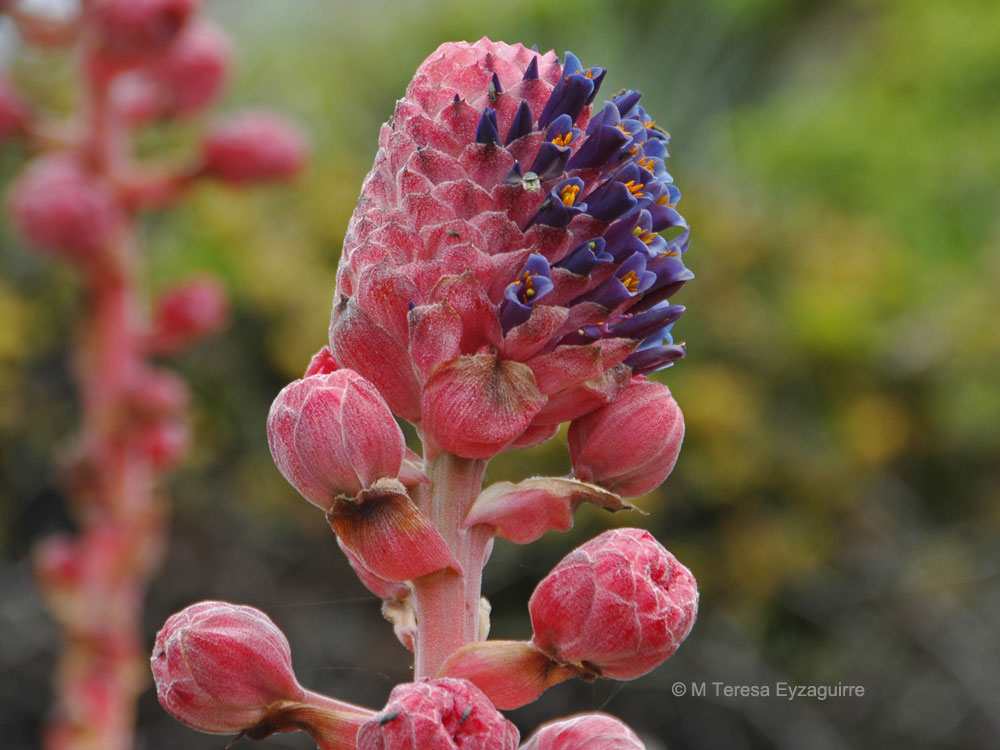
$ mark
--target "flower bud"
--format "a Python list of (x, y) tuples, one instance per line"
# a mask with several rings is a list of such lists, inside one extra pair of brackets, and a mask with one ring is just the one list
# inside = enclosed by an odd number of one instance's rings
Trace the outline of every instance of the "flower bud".
[(196, 0), (101, 0), (94, 9), (91, 16), (91, 24), (99, 39), (102, 53), (115, 59), (129, 60), (146, 58), (163, 53), (175, 39), (189, 19), (196, 6)]
[(156, 471), (165, 472), (179, 463), (187, 453), (191, 444), (191, 432), (187, 421), (180, 417), (175, 416), (154, 420), (138, 426), (134, 442)]
[(647, 673), (673, 654), (692, 628), (697, 612), (698, 593), (695, 580), (691, 573), (647, 531), (631, 528), (623, 528), (605, 532), (570, 553), (537, 586), (528, 604), (534, 633), (533, 644), (561, 663), (574, 664), (600, 675), (616, 679), (633, 679)]
[(414, 683), (399, 684), (393, 689), (386, 707), (363, 725), (358, 732), (358, 750), (450, 750), (479, 748), (491, 750), (516, 750), (520, 734), (515, 726), (502, 715), (479, 689), (465, 680), (443, 678)]
[(188, 280), (166, 290), (160, 298), (156, 306), (149, 345), (156, 353), (167, 353), (177, 351), (199, 339), (207, 337), (219, 331), (224, 325), (229, 314), (229, 307), (225, 291), (219, 282), (212, 278), (202, 277)]
[(262, 612), (254, 608), (217, 601), (206, 601), (191, 606), (169, 618), (157, 636), (151, 661), (159, 702), (176, 719), (193, 728), (208, 733), (233, 734), (255, 726), (265, 719), (276, 703), (302, 700), (304, 692), (293, 674), (289, 643), (279, 628)]
[(307, 150), (304, 136), (298, 127), (286, 119), (265, 111), (246, 111), (215, 127), (207, 136), (202, 147), (203, 172), (226, 182), (239, 184), (262, 181), (287, 180), (296, 175), (304, 164)]
[(645, 750), (645, 746), (632, 729), (615, 717), (597, 712), (579, 714), (556, 721), (548, 722), (537, 729), (519, 750)]
[(381, 478), (395, 478), (399, 474), (405, 450), (404, 436), (387, 405), (373, 385), (352, 370), (342, 369), (325, 374), (313, 375), (293, 382), (281, 391), (271, 407), (267, 427), (271, 453), (280, 472), (305, 498), (322, 509), (330, 511), (337, 496), (354, 497)]
[(621, 395), (611, 403), (573, 421), (568, 429), (568, 442), (575, 476), (582, 480), (600, 485), (624, 497), (637, 497), (654, 489), (664, 481), (674, 466), (680, 451), (684, 433), (683, 414), (667, 387), (636, 375)]
[(222, 89), (228, 69), (231, 53), (228, 39), (213, 25), (204, 21), (189, 24), (163, 55), (119, 81), (115, 92), (124, 113), (133, 123), (165, 116), (184, 116), (197, 114), (215, 101)]
[(80, 261), (91, 259), (107, 251), (124, 225), (124, 218), (110, 187), (97, 176), (88, 172), (75, 158), (67, 154), (55, 154), (35, 159), (20, 176), (10, 190), (9, 210), (27, 241), (40, 250)]

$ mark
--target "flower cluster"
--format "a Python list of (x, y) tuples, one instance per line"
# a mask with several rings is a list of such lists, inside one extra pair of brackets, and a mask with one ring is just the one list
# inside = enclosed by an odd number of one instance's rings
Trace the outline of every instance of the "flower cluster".
[[(205, 648), (203, 692), (222, 696), (222, 682), (248, 680), (249, 704), (212, 698), (203, 709), (174, 699), (190, 668), (153, 653), (161, 703), (183, 721), (204, 729), (239, 725), (249, 735), (304, 727), (323, 748), (492, 748), (518, 748), (519, 733), (499, 712), (533, 702), (549, 687), (568, 678), (634, 680), (670, 657), (693, 628), (699, 596), (692, 573), (646, 531), (629, 528), (608, 531), (573, 551), (539, 583), (528, 605), (534, 635), (523, 641), (488, 640), (490, 606), (480, 593), (482, 571), (496, 536), (522, 545), (572, 525), (574, 509), (586, 501), (617, 512), (664, 481), (677, 459), (684, 433), (683, 415), (667, 387), (645, 377), (684, 356), (684, 345), (672, 342), (671, 329), (684, 310), (669, 299), (692, 275), (683, 264), (689, 229), (676, 208), (680, 195), (664, 165), (668, 137), (642, 109), (639, 92), (624, 91), (597, 105), (605, 69), (485, 39), (473, 44), (445, 43), (423, 63), (380, 136), (380, 147), (348, 229), (338, 275), (328, 346), (314, 357), (304, 376), (280, 392), (267, 418), (270, 447), (279, 472), (324, 514), (352, 568), (378, 598), (401, 643), (414, 654), (414, 682), (396, 686), (381, 712), (325, 705), (298, 689), (258, 696), (255, 686), (288, 678), (287, 658), (261, 656), (273, 672), (270, 682), (248, 667), (245, 676), (231, 673), (230, 650), (251, 654), (256, 636), (247, 630), (239, 648)], [(644, 744), (626, 725), (605, 714), (582, 714), (542, 726), (520, 747), (535, 750), (635, 750)], [(567, 421), (572, 474), (482, 485), (486, 465), (497, 453), (538, 444), (551, 437)], [(411, 422), (423, 442), (421, 454), (407, 448), (397, 418)], [(194, 623), (197, 605), (174, 618)], [(294, 724), (286, 718), (289, 702), (297, 707)], [(170, 641), (170, 622), (159, 640)]]
[(223, 286), (211, 278), (187, 279), (165, 289), (151, 305), (141, 298), (139, 211), (170, 206), (199, 179), (235, 184), (286, 179), (299, 170), (305, 158), (304, 139), (295, 126), (275, 116), (248, 112), (206, 129), (200, 148), (184, 162), (166, 167), (148, 164), (136, 144), (140, 130), (154, 121), (171, 121), (203, 113), (221, 94), (231, 56), (226, 36), (198, 13), (200, 0), (92, 0), (67, 7), (65, 17), (51, 18), (33, 4), (0, 2), (0, 13), (8, 12), (21, 40), (43, 48), (66, 48), (73, 63), (79, 108), (62, 122), (32, 103), (13, 82), (0, 74), (0, 148), (17, 139), (32, 156), (10, 186), (5, 207), (29, 249), (66, 261), (78, 277), (86, 303), (80, 317), (75, 361), (82, 425), (67, 462), (63, 481), (79, 533), (45, 539), (35, 553), (37, 579), (65, 638), (57, 676), (57, 705), (43, 743), (49, 748), (131, 748), (134, 704), (142, 688), (142, 594), (162, 555), (166, 531), (156, 480), (183, 457), (189, 442), (186, 383), (152, 358), (177, 353), (222, 329), (229, 314)]

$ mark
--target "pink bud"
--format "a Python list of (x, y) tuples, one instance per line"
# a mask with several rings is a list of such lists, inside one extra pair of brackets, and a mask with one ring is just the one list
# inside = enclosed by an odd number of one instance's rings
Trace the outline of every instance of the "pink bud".
[(40, 250), (80, 261), (91, 259), (107, 251), (124, 225), (124, 218), (111, 188), (96, 175), (89, 172), (73, 157), (67, 154), (54, 154), (34, 160), (12, 186), (9, 199), (9, 210), (27, 240)]
[(134, 440), (137, 447), (148, 459), (155, 470), (162, 472), (172, 468), (186, 455), (191, 443), (191, 432), (188, 424), (184, 419), (177, 417), (170, 417), (152, 421), (138, 427)]
[(444, 678), (414, 683), (399, 684), (393, 689), (386, 707), (362, 726), (358, 733), (358, 750), (513, 750), (517, 748), (519, 737), (517, 728), (501, 714), (478, 688), (464, 680)]
[(538, 728), (521, 747), (520, 750), (645, 750), (645, 746), (632, 729), (615, 717), (601, 713), (583, 713), (563, 719), (547, 723)]
[(189, 19), (196, 6), (196, 0), (100, 0), (92, 12), (91, 23), (101, 42), (101, 51), (108, 56), (119, 59), (147, 58), (164, 52), (175, 39)]
[(395, 478), (399, 474), (405, 450), (404, 437), (390, 410), (374, 386), (351, 369), (341, 369), (327, 374), (313, 375), (293, 382), (281, 391), (272, 405), (268, 419), (268, 436), (272, 455), (280, 472), (305, 498), (328, 512), (338, 496), (354, 497), (381, 478)]
[(188, 280), (166, 290), (156, 305), (149, 346), (157, 353), (167, 353), (179, 350), (199, 339), (212, 335), (223, 327), (229, 315), (229, 306), (224, 288), (214, 278), (202, 277)]
[(131, 75), (124, 77), (116, 87), (116, 96), (120, 99), (124, 112), (133, 122), (170, 115), (181, 116), (196, 114), (214, 102), (221, 91), (225, 80), (231, 55), (229, 44), (225, 36), (212, 24), (202, 21), (189, 24), (165, 53)]
[(575, 475), (582, 480), (601, 485), (625, 497), (637, 497), (658, 487), (672, 471), (680, 451), (684, 433), (683, 415), (667, 387), (637, 375), (615, 401), (571, 422), (568, 433), (569, 448)]
[(246, 111), (217, 126), (208, 134), (202, 148), (203, 169), (206, 174), (233, 184), (290, 179), (299, 172), (305, 161), (307, 148), (304, 135), (298, 127), (286, 119), (265, 111)]
[(304, 692), (294, 676), (289, 645), (283, 633), (264, 613), (254, 608), (217, 601), (206, 601), (191, 606), (169, 618), (157, 636), (151, 660), (159, 701), (170, 714), (183, 723), (204, 732), (222, 734), (236, 733), (252, 727), (264, 720), (276, 702), (302, 700)]
[(698, 593), (695, 580), (691, 573), (647, 531), (631, 528), (622, 528), (605, 532), (570, 553), (540, 582), (529, 602), (535, 645), (562, 663), (577, 664), (597, 674), (616, 679), (633, 679), (647, 673), (673, 654), (692, 628), (697, 612)]
[(129, 409), (140, 419), (152, 419), (176, 415), (187, 405), (189, 394), (187, 385), (180, 377), (165, 369), (144, 368), (131, 384), (127, 394)]

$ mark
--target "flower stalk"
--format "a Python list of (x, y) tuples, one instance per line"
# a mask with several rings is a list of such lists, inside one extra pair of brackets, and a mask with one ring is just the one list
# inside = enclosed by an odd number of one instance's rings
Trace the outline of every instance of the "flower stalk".
[[(322, 510), (353, 570), (376, 596), (402, 645), (414, 653), (414, 681), (395, 686), (387, 705), (350, 732), (364, 708), (335, 723), (329, 746), (376, 750), (455, 750), (460, 747), (517, 748), (519, 731), (498, 712), (532, 703), (548, 688), (566, 679), (635, 679), (669, 659), (691, 630), (698, 609), (693, 575), (645, 530), (624, 528), (606, 532), (571, 553), (540, 582), (528, 605), (533, 631), (531, 640), (488, 640), (489, 603), (481, 596), (483, 570), (496, 536), (521, 545), (572, 526), (575, 508), (587, 501), (612, 512), (635, 508), (623, 498), (641, 496), (665, 480), (678, 456), (684, 432), (683, 416), (668, 388), (645, 377), (685, 356), (685, 346), (673, 342), (670, 329), (685, 310), (668, 299), (693, 276), (681, 260), (689, 245), (687, 224), (675, 207), (681, 196), (664, 166), (668, 137), (639, 105), (640, 92), (625, 91), (602, 104), (595, 103), (606, 70), (484, 38), (476, 43), (445, 43), (422, 64), (379, 137), (379, 151), (346, 234), (329, 331), (329, 345), (314, 356), (303, 377), (282, 389), (267, 418), (269, 443), (277, 468), (305, 499)], [(318, 736), (300, 708), (301, 690), (291, 677), (286, 642), (280, 659), (235, 660), (208, 631), (184, 661), (152, 655), (161, 703), (177, 718), (206, 732), (237, 729), (250, 738), (298, 728)], [(572, 475), (483, 485), (487, 463), (498, 454), (547, 442), (568, 422)], [(589, 714), (543, 726), (526, 747), (574, 748), (583, 737), (591, 748), (643, 747), (635, 733), (610, 716)], [(210, 700), (183, 701), (191, 665), (217, 653), (220, 664), (194, 680)], [(255, 690), (262, 669), (287, 680), (280, 711)], [(421, 456), (406, 449), (397, 420), (410, 421), (423, 442)], [(210, 604), (204, 602), (174, 616), (163, 629)], [(240, 650), (253, 646), (252, 632), (241, 637)]]

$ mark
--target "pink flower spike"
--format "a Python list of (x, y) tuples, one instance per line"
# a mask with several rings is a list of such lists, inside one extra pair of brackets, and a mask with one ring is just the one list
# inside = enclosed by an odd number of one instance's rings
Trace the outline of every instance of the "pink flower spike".
[(635, 509), (618, 496), (600, 487), (573, 479), (536, 477), (516, 483), (500, 482), (491, 485), (480, 494), (461, 527), (466, 528), (479, 524), (491, 526), (495, 535), (519, 544), (526, 544), (536, 540), (549, 530), (565, 531), (573, 527), (573, 512), (584, 502), (592, 502), (612, 512)]
[(601, 713), (594, 712), (580, 714), (544, 724), (537, 729), (521, 746), (520, 750), (645, 750), (645, 745), (631, 728), (615, 717)]
[(384, 400), (373, 385), (352, 370), (341, 369), (329, 373), (313, 375), (293, 382), (281, 391), (271, 407), (267, 427), (271, 453), (280, 472), (308, 501), (329, 512), (338, 496), (354, 497), (381, 478), (395, 478), (399, 474), (405, 451), (404, 437)]
[(305, 136), (299, 128), (287, 119), (266, 111), (247, 111), (215, 126), (205, 139), (202, 149), (203, 173), (229, 183), (241, 184), (257, 182), (289, 180), (299, 172), (305, 163), (307, 149)]
[(98, 176), (90, 172), (73, 156), (59, 153), (40, 157), (32, 162), (10, 189), (8, 206), (11, 214), (26, 239), (39, 250), (80, 262), (90, 261), (107, 254), (125, 225), (125, 218), (119, 208), (111, 187)]
[(642, 376), (635, 376), (620, 397), (611, 403), (573, 421), (568, 430), (569, 447), (575, 475), (582, 480), (598, 484), (625, 497), (637, 497), (653, 490), (663, 482), (673, 469), (680, 451), (684, 433), (683, 414), (666, 386), (646, 379)]
[(615, 679), (633, 679), (650, 671), (672, 655), (690, 632), (697, 614), (698, 594), (694, 576), (648, 532), (632, 528), (623, 528), (605, 532), (570, 553), (539, 583), (529, 602), (535, 645), (560, 663), (577, 665), (596, 674)]
[(220, 734), (235, 734), (263, 722), (276, 703), (302, 701), (305, 692), (294, 676), (289, 645), (283, 633), (264, 613), (254, 608), (215, 601), (207, 601), (193, 605), (169, 618), (157, 636), (151, 660), (159, 701), (170, 714), (183, 723), (204, 732)]
[(519, 739), (518, 729), (503, 716), (480, 690), (467, 681), (446, 678), (396, 685), (384, 709), (363, 725), (358, 732), (358, 750), (516, 750)]

